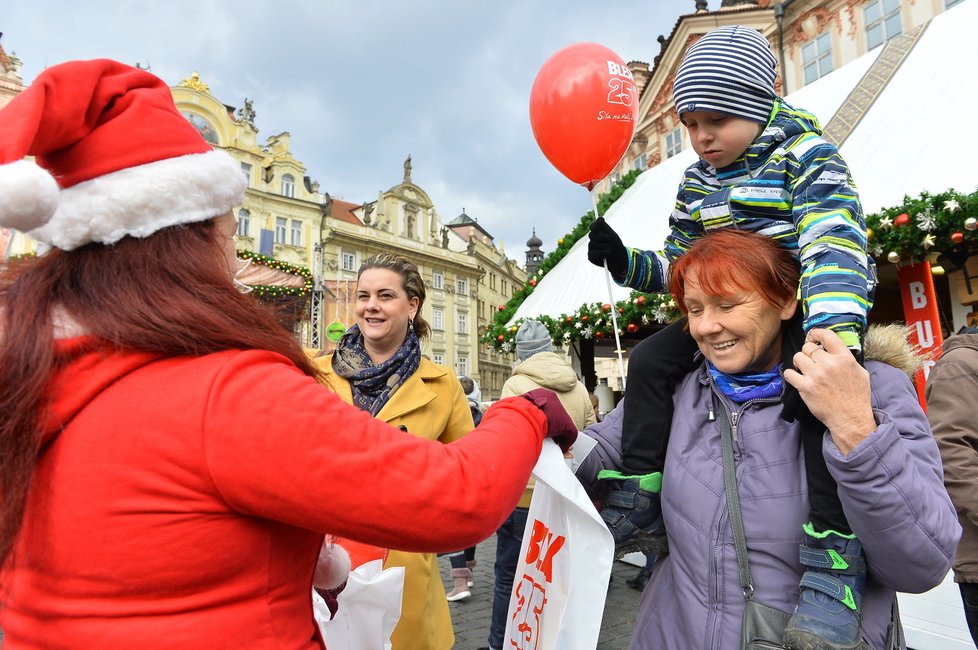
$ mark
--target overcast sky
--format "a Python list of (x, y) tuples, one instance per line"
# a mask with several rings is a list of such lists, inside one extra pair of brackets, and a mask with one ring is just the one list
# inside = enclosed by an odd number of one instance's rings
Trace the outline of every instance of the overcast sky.
[[(292, 134), (292, 151), (326, 192), (355, 204), (370, 200), (401, 181), (405, 156), (412, 155), (413, 181), (428, 192), (446, 223), (464, 210), (506, 246), (507, 253), (521, 262), (533, 227), (549, 252), (592, 205), (586, 190), (573, 184), (552, 167), (537, 147), (529, 124), (528, 97), (536, 73), (549, 56), (567, 45), (588, 40), (608, 46), (623, 59), (650, 62), (659, 51), (658, 34), (669, 34), (679, 15), (694, 11), (694, 0), (646, 0), (639, 2), (476, 0), (192, 0), (81, 1), (77, 0), (0, 0), (0, 44), (23, 60), (22, 76), (28, 84), (44, 67), (72, 59), (109, 58), (146, 66), (172, 86), (196, 70), (221, 102), (240, 108), (245, 97), (253, 100), (260, 141), (286, 130)], [(710, 9), (718, 8), (720, 0), (710, 0)]]

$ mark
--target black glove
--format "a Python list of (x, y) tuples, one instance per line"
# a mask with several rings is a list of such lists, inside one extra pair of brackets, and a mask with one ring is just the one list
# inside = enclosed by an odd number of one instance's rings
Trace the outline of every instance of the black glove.
[(619, 280), (624, 278), (628, 269), (628, 251), (619, 236), (606, 222), (603, 217), (598, 217), (589, 227), (588, 261), (597, 266), (604, 266), (605, 261), (612, 276)]
[(548, 423), (547, 437), (553, 438), (564, 453), (571, 448), (578, 436), (578, 429), (554, 392), (543, 388), (537, 388), (520, 395), (535, 405), (547, 417)]
[[(782, 357), (783, 369), (794, 369), (793, 358), (795, 354), (801, 352), (806, 336), (802, 328), (802, 312), (800, 304), (794, 316), (785, 325), (783, 329)], [(801, 423), (813, 417), (794, 386), (785, 382), (782, 404), (781, 418), (789, 423), (798, 419)]]

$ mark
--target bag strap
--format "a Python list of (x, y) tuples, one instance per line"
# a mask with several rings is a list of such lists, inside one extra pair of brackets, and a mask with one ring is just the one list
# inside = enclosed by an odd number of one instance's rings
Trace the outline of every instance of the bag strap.
[[(726, 407), (715, 391), (712, 392), (713, 411), (717, 418), (720, 426), (725, 490), (731, 524), (733, 531), (740, 576), (740, 583), (744, 592), (745, 600), (751, 600), (753, 595), (753, 585), (749, 564), (739, 494), (736, 481), (733, 451), (733, 434)], [(886, 646), (887, 650), (899, 650), (905, 647), (905, 638), (900, 617), (897, 598), (894, 594), (891, 612), (891, 620), (887, 633)]]
[(714, 390), (712, 394), (714, 411), (720, 423), (723, 462), (724, 484), (730, 519), (734, 535), (734, 539), (739, 569), (740, 582), (746, 600), (751, 600), (753, 593), (752, 577), (750, 570), (739, 495), (736, 481), (733, 451), (732, 430), (727, 409)]

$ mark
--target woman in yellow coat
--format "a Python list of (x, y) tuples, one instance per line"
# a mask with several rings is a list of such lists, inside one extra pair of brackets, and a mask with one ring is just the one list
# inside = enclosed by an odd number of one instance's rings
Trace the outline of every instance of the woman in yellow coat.
[[(470, 432), (474, 425), (468, 404), (454, 372), (421, 356), (421, 340), (430, 335), (430, 328), (420, 315), (425, 296), (424, 284), (417, 267), (405, 258), (390, 254), (381, 254), (367, 260), (359, 269), (355, 308), (357, 322), (343, 337), (332, 354), (314, 359), (322, 373), (322, 381), (341, 398), (382, 420), (420, 437), (448, 444)], [(401, 617), (392, 636), (393, 650), (447, 650), (454, 645), (454, 635), (446, 597), (435, 554), (408, 553), (390, 549), (386, 555), (384, 567), (405, 566), (405, 578)], [(424, 479), (424, 468), (392, 465), (386, 489)], [(428, 504), (418, 503), (417, 508), (425, 508)]]

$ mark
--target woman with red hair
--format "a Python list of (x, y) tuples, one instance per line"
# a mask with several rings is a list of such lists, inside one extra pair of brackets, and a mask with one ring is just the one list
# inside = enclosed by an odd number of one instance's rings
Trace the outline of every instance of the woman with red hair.
[[(576, 437), (576, 430), (551, 393), (509, 400), (488, 411), (481, 427), (455, 444), (433, 444), (397, 430), (344, 403), (318, 383), (310, 359), (270, 313), (235, 288), (234, 207), (246, 189), (237, 161), (211, 147), (177, 111), (166, 83), (147, 72), (111, 61), (70, 62), (50, 68), (0, 112), (0, 225), (18, 229), (54, 248), (39, 257), (14, 263), (0, 275), (0, 622), (7, 648), (255, 647), (323, 648), (309, 597), (325, 532), (380, 546), (432, 552), (455, 550), (485, 538), (503, 521), (521, 495), (545, 434)], [(322, 564), (321, 585), (338, 586), (349, 567), (335, 558)], [(462, 493), (442, 489), (464, 472), (466, 489)], [(416, 474), (392, 474), (391, 467), (414, 468)]]
[[(826, 329), (812, 329), (789, 370), (782, 363), (782, 340), (797, 309), (798, 261), (771, 237), (725, 228), (702, 237), (673, 265), (670, 285), (698, 348), (698, 368), (680, 380), (672, 397), (675, 407), (660, 491), (669, 554), (658, 558), (642, 599), (631, 644), (632, 649), (769, 647), (875, 649), (900, 647), (899, 622), (892, 619), (896, 591), (923, 592), (938, 584), (947, 572), (961, 531), (942, 481), (941, 458), (909, 377), (920, 364), (901, 328), (870, 328), (866, 338), (866, 365), (863, 369), (838, 335)], [(601, 423), (585, 430), (600, 443), (577, 472), (594, 494), (600, 490), (598, 472), (621, 467), (623, 402)], [(837, 485), (837, 497), (854, 534), (813, 536), (806, 524), (813, 501), (826, 492), (826, 484)], [(779, 416), (786, 384), (794, 385), (814, 417), (826, 425), (812, 436), (800, 422), (787, 422)], [(843, 645), (826, 630), (820, 639), (810, 634), (813, 610), (838, 623), (837, 629), (856, 642)], [(751, 636), (758, 604), (782, 611), (765, 635)], [(754, 639), (758, 645), (741, 646), (742, 639)]]

